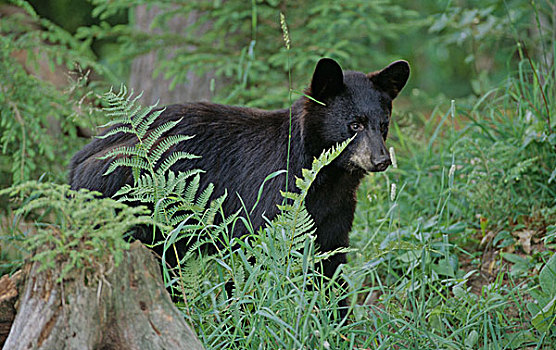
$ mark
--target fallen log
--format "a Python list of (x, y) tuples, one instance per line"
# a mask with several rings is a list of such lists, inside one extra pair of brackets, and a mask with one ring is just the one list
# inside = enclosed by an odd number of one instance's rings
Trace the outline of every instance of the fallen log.
[[(159, 265), (150, 252), (138, 242), (134, 242), (118, 266), (108, 263), (100, 264), (102, 272), (89, 269), (77, 269), (65, 275), (61, 283), (55, 269), (40, 270), (40, 262), (29, 263), (22, 271), (22, 284), (18, 296), (16, 284), (4, 279), (0, 281), (0, 301), (0, 310), (8, 310), (5, 317), (0, 316), (0, 325), (6, 326), (10, 308), (17, 311), (3, 349), (104, 349), (202, 349), (202, 346), (194, 333), (186, 323), (183, 316), (173, 303), (162, 283)], [(3, 300), (8, 300), (9, 304), (3, 305)], [(2, 288), (4, 282), (7, 288)]]

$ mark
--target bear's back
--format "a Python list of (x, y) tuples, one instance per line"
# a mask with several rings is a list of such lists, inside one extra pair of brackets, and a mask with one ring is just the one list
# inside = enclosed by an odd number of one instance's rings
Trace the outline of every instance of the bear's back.
[[(219, 196), (228, 190), (228, 199), (225, 203), (224, 208), (226, 214), (231, 214), (241, 209), (241, 202), (237, 199), (239, 195), (249, 211), (255, 203), (258, 190), (266, 176), (278, 170), (286, 169), (288, 121), (288, 110), (269, 111), (207, 103), (191, 103), (189, 104), (167, 106), (150, 127), (150, 130), (170, 121), (180, 120), (179, 124), (165, 134), (161, 138), (177, 134), (195, 136), (190, 140), (181, 142), (168, 150), (163, 156), (159, 164), (173, 152), (180, 151), (194, 154), (200, 158), (179, 161), (170, 169), (175, 172), (200, 169), (206, 172), (201, 175), (201, 191), (211, 182), (214, 186), (214, 195)], [(101, 192), (104, 196), (111, 197), (123, 186), (133, 182), (131, 168), (120, 167), (108, 176), (104, 175), (113, 159), (98, 159), (113, 149), (122, 146), (131, 147), (137, 143), (136, 135), (119, 133), (102, 139), (96, 138), (75, 155), (70, 162), (70, 184), (72, 189), (84, 188)], [(285, 176), (281, 176), (265, 183), (265, 194), (253, 215), (254, 224), (263, 224), (262, 214), (271, 217), (277, 212), (276, 204), (281, 202), (280, 190), (285, 190)], [(120, 125), (116, 125), (104, 132), (106, 133)]]

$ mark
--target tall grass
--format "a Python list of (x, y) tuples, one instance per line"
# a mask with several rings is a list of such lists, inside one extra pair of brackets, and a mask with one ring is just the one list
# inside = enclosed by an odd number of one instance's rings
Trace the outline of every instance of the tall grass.
[[(550, 256), (549, 252), (534, 252), (530, 255), (515, 233), (527, 230), (540, 238), (556, 220), (554, 175), (556, 166), (555, 135), (546, 118), (553, 108), (555, 93), (553, 71), (543, 76), (542, 83), (532, 72), (531, 63), (526, 59), (519, 64), (515, 77), (508, 78), (506, 84), (482, 97), (469, 108), (446, 108), (445, 114), (433, 113), (428, 119), (424, 118), (424, 135), (415, 138), (395, 124), (392, 129), (398, 166), (385, 173), (370, 176), (360, 189), (352, 242), (359, 250), (351, 255), (350, 270), (353, 274), (367, 273), (365, 286), (374, 294), (364, 301), (372, 300), (375, 309), (399, 322), (395, 315), (404, 319), (400, 329), (385, 344), (409, 348), (520, 348), (527, 346), (549, 349), (554, 340), (554, 328), (541, 333), (531, 325), (531, 315), (524, 306), (531, 297), (529, 290), (538, 286), (534, 279), (519, 278), (530, 274)], [(391, 196), (392, 183), (397, 184), (397, 195)], [(492, 259), (487, 257), (491, 253), (500, 255)], [(515, 264), (516, 260), (529, 262), (525, 264)]]
[[(537, 288), (536, 278), (523, 279), (549, 258), (550, 253), (526, 255), (524, 246), (511, 232), (527, 229), (542, 235), (556, 219), (555, 202), (556, 161), (554, 123), (550, 118), (554, 108), (554, 68), (544, 74), (536, 70), (534, 61), (523, 55), (515, 73), (503, 85), (470, 103), (460, 105), (456, 102), (435, 108), (431, 114), (418, 116), (421, 127), (416, 131), (395, 122), (391, 127), (392, 143), (397, 164), (384, 173), (370, 175), (360, 187), (352, 237), (350, 260), (331, 281), (324, 281), (311, 267), (321, 258), (311, 236), (298, 237), (298, 250), (287, 245), (288, 231), (267, 228), (251, 233), (250, 241), (236, 241), (237, 247), (212, 257), (200, 256), (185, 264), (188, 305), (181, 305), (207, 348), (257, 349), (266, 348), (356, 349), (478, 349), (550, 348), (556, 339), (554, 329), (539, 330), (532, 326), (530, 313), (525, 306), (531, 299), (530, 291)], [(340, 275), (348, 284), (349, 315), (347, 319), (339, 318), (336, 309), (342, 296), (335, 282)], [(224, 288), (231, 274), (235, 285), (232, 295), (225, 294)], [(527, 263), (515, 264), (520, 258)]]

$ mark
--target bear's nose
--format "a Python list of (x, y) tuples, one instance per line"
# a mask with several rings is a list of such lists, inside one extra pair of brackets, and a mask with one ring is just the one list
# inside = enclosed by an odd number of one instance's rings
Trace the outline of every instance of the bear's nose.
[(376, 158), (378, 159), (372, 159), (372, 163), (376, 171), (383, 171), (387, 169), (392, 163), (390, 158), (389, 155), (383, 155), (378, 157)]

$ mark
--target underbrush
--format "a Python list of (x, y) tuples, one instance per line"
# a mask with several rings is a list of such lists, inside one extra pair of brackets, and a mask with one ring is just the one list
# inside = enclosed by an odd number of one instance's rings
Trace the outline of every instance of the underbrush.
[[(553, 254), (556, 216), (556, 135), (553, 130), (556, 123), (547, 119), (554, 107), (554, 71), (548, 72), (540, 84), (529, 62), (523, 61), (515, 78), (508, 79), (506, 85), (485, 95), (469, 108), (456, 109), (453, 102), (440, 117), (434, 114), (422, 120), (424, 133), (413, 139), (394, 125), (394, 148), (397, 155), (397, 165), (384, 174), (374, 174), (361, 186), (352, 243), (358, 250), (351, 257), (351, 269), (370, 271), (364, 285), (375, 291), (372, 304), (395, 315), (402, 315), (414, 331), (405, 332), (398, 345), (410, 348), (551, 348), (555, 340), (555, 289), (542, 285), (552, 285), (556, 279), (556, 269), (547, 263)], [(552, 290), (539, 298), (536, 294), (542, 289)]]
[[(171, 122), (148, 136), (145, 132), (156, 117), (152, 107), (141, 109), (126, 91), (106, 95), (107, 111), (126, 125), (113, 131), (134, 133), (143, 147), (114, 150), (113, 155), (126, 155), (111, 167), (130, 166), (134, 169), (134, 184), (123, 188), (118, 194), (121, 200), (151, 204), (154, 209), (152, 218), (164, 235), (165, 256), (175, 253), (172, 245), (179, 239), (200, 239), (183, 258), (177, 271), (164, 268), (165, 282), (174, 292), (177, 303), (207, 349), (296, 348), (327, 349), (425, 349), (528, 348), (549, 349), (555, 341), (556, 257), (551, 259), (556, 234), (554, 200), (555, 136), (545, 117), (539, 82), (524, 80), (526, 69), (522, 66), (517, 79), (509, 80), (507, 85), (477, 101), (471, 108), (439, 107), (429, 118), (422, 117), (421, 133), (417, 138), (411, 130), (394, 123), (391, 134), (393, 165), (387, 172), (369, 175), (360, 188), (349, 262), (328, 282), (314, 267), (330, 255), (319, 252), (314, 243), (314, 226), (303, 205), (304, 196), (319, 170), (333, 160), (348, 143), (324, 153), (297, 182), (299, 194), (284, 194), (289, 200), (279, 215), (262, 228), (230, 241), (226, 233), (230, 225), (247, 217), (238, 213), (223, 217), (219, 209), (224, 197), (209, 200), (212, 189), (199, 190), (199, 171), (175, 175), (169, 170), (173, 162), (193, 156), (182, 153), (167, 161), (162, 172), (152, 167), (168, 147), (177, 142), (192, 142), (186, 137), (157, 143), (156, 139), (174, 126)], [(343, 319), (337, 310), (345, 296), (350, 315)], [(203, 253), (203, 245), (216, 243), (222, 248), (209, 255)], [(543, 91), (554, 90), (553, 81), (547, 77)], [(349, 285), (345, 295), (338, 283), (341, 278)], [(25, 234), (19, 233), (19, 242), (25, 242)]]

